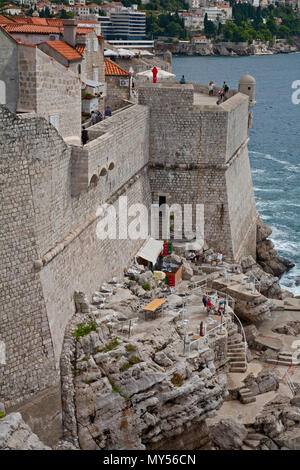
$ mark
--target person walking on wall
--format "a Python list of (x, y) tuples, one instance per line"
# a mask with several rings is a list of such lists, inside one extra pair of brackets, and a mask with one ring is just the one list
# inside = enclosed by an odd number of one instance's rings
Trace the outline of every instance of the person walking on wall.
[(88, 132), (83, 126), (82, 131), (82, 145), (85, 145), (87, 142), (89, 138), (88, 137)]
[(95, 112), (95, 111), (92, 111), (91, 116), (91, 123), (92, 127), (96, 122), (96, 118), (97, 116)]
[(209, 84), (209, 96), (213, 96), (214, 86), (215, 86), (213, 81), (210, 81)]
[(112, 116), (112, 114), (111, 110), (109, 106), (107, 106), (105, 110), (105, 119)]
[(224, 96), (229, 90), (229, 88), (226, 82), (224, 80), (223, 86)]

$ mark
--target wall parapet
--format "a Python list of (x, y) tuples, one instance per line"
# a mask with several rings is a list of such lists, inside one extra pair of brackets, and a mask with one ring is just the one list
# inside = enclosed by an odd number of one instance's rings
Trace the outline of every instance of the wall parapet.
[[(140, 105), (131, 105), (113, 115), (113, 116), (88, 128), (89, 135), (93, 138), (85, 145), (80, 147), (72, 146), (71, 183), (71, 195), (76, 196), (85, 191), (93, 184), (97, 184), (112, 169), (119, 174), (115, 181), (118, 187), (118, 180), (121, 185), (123, 184), (133, 168), (137, 171), (147, 163), (149, 159), (149, 111), (147, 107)], [(128, 141), (128, 135), (132, 135), (130, 141)], [(134, 160), (130, 164), (130, 159)]]

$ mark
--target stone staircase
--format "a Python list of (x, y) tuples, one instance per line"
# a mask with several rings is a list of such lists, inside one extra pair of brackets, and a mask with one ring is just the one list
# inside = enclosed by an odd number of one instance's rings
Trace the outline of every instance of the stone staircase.
[(232, 338), (229, 336), (227, 344), (227, 356), (229, 360), (230, 368), (230, 372), (242, 373), (246, 372), (247, 368), (247, 362), (245, 346), (244, 342), (240, 340), (240, 338), (232, 336)]
[(239, 399), (242, 404), (248, 404), (254, 402), (256, 402), (256, 398), (248, 387), (244, 387), (239, 390)]
[(259, 433), (256, 433), (252, 431), (249, 431), (248, 434), (244, 440), (241, 449), (244, 450), (255, 450), (259, 448), (264, 442), (264, 441), (268, 440), (266, 436)]
[(266, 362), (271, 364), (285, 366), (289, 367), (290, 366), (296, 366), (300, 365), (300, 359), (298, 358), (293, 358), (293, 353), (288, 351), (286, 352), (282, 351), (284, 352), (279, 352), (278, 357), (278, 359), (267, 359)]

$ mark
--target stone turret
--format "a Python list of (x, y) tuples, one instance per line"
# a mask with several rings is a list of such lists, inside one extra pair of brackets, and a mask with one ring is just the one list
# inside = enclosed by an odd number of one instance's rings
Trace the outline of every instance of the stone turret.
[(249, 96), (249, 108), (253, 107), (256, 103), (255, 98), (255, 92), (256, 82), (254, 78), (250, 74), (246, 73), (239, 81), (239, 86), (238, 88), (239, 92), (240, 92)]

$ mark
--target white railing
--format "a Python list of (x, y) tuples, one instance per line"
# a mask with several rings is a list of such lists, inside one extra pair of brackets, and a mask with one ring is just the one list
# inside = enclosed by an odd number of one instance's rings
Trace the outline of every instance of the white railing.
[(287, 371), (284, 376), (283, 379), (285, 380), (289, 387), (293, 395), (296, 395), (296, 388), (294, 384), (291, 379), (289, 372)]
[(224, 323), (220, 323), (220, 325), (218, 325), (205, 333), (205, 335), (190, 342), (187, 342), (186, 335), (186, 333), (184, 337), (184, 354), (186, 354), (186, 348), (188, 345), (188, 355), (190, 355), (191, 347), (192, 346), (196, 344), (197, 344), (197, 350), (199, 353), (199, 350), (201, 342), (207, 343), (208, 339), (208, 338), (212, 333), (213, 335), (216, 330), (220, 330), (221, 331), (223, 326), (225, 326), (226, 329), (226, 321), (222, 322)]

